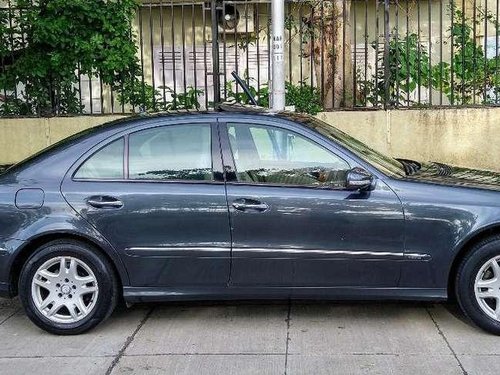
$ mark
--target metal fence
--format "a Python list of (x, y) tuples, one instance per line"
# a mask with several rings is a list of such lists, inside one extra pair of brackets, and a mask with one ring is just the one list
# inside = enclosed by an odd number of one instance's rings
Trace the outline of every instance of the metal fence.
[[(299, 105), (316, 101), (324, 110), (343, 109), (494, 105), (500, 104), (499, 12), (500, 0), (475, 0), (383, 1), (310, 0), (286, 2), (286, 30), (285, 53), (288, 104)], [(140, 4), (133, 28), (137, 43), (142, 74), (141, 85), (152, 87), (154, 107), (162, 109), (170, 107), (208, 108), (220, 101), (248, 101), (233, 80), (230, 72), (235, 71), (244, 78), (262, 105), (268, 105), (271, 71), (270, 2), (258, 0), (231, 0), (182, 2), (157, 0)], [(104, 84), (98, 74), (92, 76), (80, 75), (76, 69), (79, 80), (76, 88), (83, 112), (91, 114), (139, 111), (141, 107), (121, 103), (113, 89)], [(21, 83), (13, 90), (0, 92), (0, 108), (7, 97), (23, 100), (23, 87)], [(14, 9), (7, 7), (0, 10), (8, 15), (3, 19), (9, 22)], [(7, 68), (8, 61), (1, 60), (0, 73)], [(13, 59), (17, 52), (12, 48)]]

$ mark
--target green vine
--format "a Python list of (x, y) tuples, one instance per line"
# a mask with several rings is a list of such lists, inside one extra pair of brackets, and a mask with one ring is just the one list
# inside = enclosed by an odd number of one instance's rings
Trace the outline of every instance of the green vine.
[[(465, 16), (462, 11), (452, 4), (449, 11), (453, 13), (453, 25), (449, 29), (453, 52), (450, 62), (442, 61), (432, 66), (426, 47), (420, 43), (417, 35), (413, 33), (402, 39), (392, 38), (389, 43), (388, 62), (388, 73), (386, 77), (386, 62), (382, 53), (377, 59), (379, 68), (373, 79), (366, 79), (359, 70), (357, 74), (357, 89), (358, 93), (357, 102), (363, 105), (369, 103), (375, 106), (386, 103), (390, 106), (410, 106), (419, 104), (411, 100), (411, 94), (420, 87), (431, 88), (443, 93), (452, 105), (467, 105), (479, 103), (486, 104), (497, 103), (500, 95), (500, 57), (496, 56), (489, 58), (483, 46), (474, 39), (474, 27), (478, 28), (486, 21), (494, 25), (496, 38), (500, 36), (500, 28), (492, 15), (484, 12), (479, 8), (475, 20)], [(397, 35), (394, 31), (392, 35)]]
[(454, 52), (450, 62), (442, 62), (433, 67), (431, 74), (433, 87), (442, 91), (447, 97), (451, 104), (458, 105), (474, 104), (480, 102), (487, 104), (497, 102), (500, 91), (500, 77), (499, 73), (500, 61), (500, 56), (488, 58), (482, 45), (474, 41), (474, 27), (478, 28), (486, 20), (494, 25), (496, 38), (499, 38), (499, 27), (491, 16), (479, 10), (479, 16), (474, 20), (467, 18), (461, 10), (452, 5), (451, 10), (454, 16), (454, 22), (450, 30), (450, 37)]
[[(386, 103), (391, 106), (408, 105), (413, 105), (409, 95), (416, 90), (418, 86), (428, 87), (430, 67), (430, 61), (429, 56), (424, 46), (419, 42), (417, 34), (412, 33), (402, 39), (393, 39), (389, 42), (388, 63), (388, 77), (386, 77), (386, 62), (382, 53), (377, 59), (379, 68), (376, 72), (375, 77), (369, 80), (365, 80), (361, 77), (361, 71), (357, 72), (358, 91), (360, 95), (359, 101), (363, 104), (368, 103), (377, 106), (382, 103)], [(375, 41), (372, 45), (373, 50), (377, 48)]]

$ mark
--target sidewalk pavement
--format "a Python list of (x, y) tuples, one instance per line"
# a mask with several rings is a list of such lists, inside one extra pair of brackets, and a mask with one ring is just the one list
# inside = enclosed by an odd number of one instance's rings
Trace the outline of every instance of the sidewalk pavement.
[(0, 300), (0, 374), (85, 374), (263, 374), (500, 374), (500, 338), (483, 332), (465, 322), (453, 305), (413, 303), (377, 303), (373, 302), (313, 303), (298, 302), (275, 304), (237, 303), (136, 305), (129, 309), (119, 308), (110, 319), (88, 333), (77, 336), (55, 336), (44, 332), (32, 324), (24, 314), (18, 301)]

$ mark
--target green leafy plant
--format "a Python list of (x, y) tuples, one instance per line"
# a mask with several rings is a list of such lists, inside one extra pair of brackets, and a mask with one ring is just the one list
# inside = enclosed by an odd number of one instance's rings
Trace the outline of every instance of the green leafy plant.
[[(388, 66), (388, 74), (386, 77), (386, 62), (383, 52), (378, 57), (378, 69), (375, 75), (372, 79), (367, 80), (362, 78), (360, 70), (357, 73), (358, 79), (357, 79), (359, 98), (356, 100), (362, 104), (369, 103), (375, 106), (386, 103), (390, 106), (406, 105), (410, 105), (414, 104), (409, 97), (419, 86), (428, 87), (430, 71), (430, 61), (428, 53), (426, 49), (419, 41), (417, 34), (412, 33), (404, 38), (400, 39), (393, 38), (389, 43), (389, 48), (387, 60)], [(377, 47), (374, 41), (372, 48), (376, 49)]]
[(499, 33), (499, 27), (490, 16), (479, 10), (478, 16), (473, 20), (465, 16), (466, 15), (452, 3), (451, 10), (454, 16), (454, 21), (449, 30), (454, 52), (450, 62), (441, 62), (432, 68), (432, 83), (435, 88), (441, 90), (447, 97), (451, 104), (460, 105), (473, 104), (477, 101), (485, 104), (495, 102), (500, 92), (500, 76), (498, 72), (500, 61), (500, 56), (488, 58), (482, 45), (475, 42), (473, 28), (483, 24), (486, 16), (490, 23), (494, 24), (497, 37)]
[[(237, 85), (236, 81), (227, 81), (225, 87), (226, 101), (248, 105), (251, 104), (250, 99), (246, 93), (240, 88), (240, 90), (236, 90)], [(251, 84), (256, 82), (255, 80), (246, 76), (246, 82), (250, 92), (252, 96), (256, 99), (259, 106), (265, 107), (269, 107), (269, 89), (266, 83), (259, 88)]]
[[(319, 89), (308, 85), (303, 82), (296, 84), (289, 82), (285, 82), (286, 96), (286, 106), (294, 106), (297, 112), (306, 113), (314, 115), (323, 110)], [(248, 96), (243, 90), (236, 92), (233, 88), (237, 85), (235, 81), (228, 81), (226, 84), (226, 89), (227, 101), (244, 104), (251, 104), (250, 98)], [(264, 107), (269, 107), (269, 100), (270, 94), (268, 85), (264, 84), (258, 90), (254, 85), (247, 84), (250, 92), (253, 97), (256, 98), (258, 105)], [(253, 82), (253, 79), (247, 79), (247, 82)]]
[(120, 104), (129, 104), (135, 112), (155, 111), (161, 109), (164, 104), (160, 92), (148, 84), (143, 83), (139, 77), (135, 77), (135, 79), (127, 79), (122, 82), (120, 88), (115, 90), (119, 91), (117, 98)]
[(0, 20), (0, 59), (9, 63), (0, 72), (0, 92), (14, 93), (18, 89), (17, 95), (6, 95), (0, 107), (0, 114), (23, 115), (32, 114), (49, 116), (68, 113), (80, 113), (83, 109), (79, 101), (78, 80), (78, 73), (92, 77), (99, 76), (104, 85), (108, 85), (115, 91), (120, 102), (142, 109), (155, 109), (159, 104), (157, 92), (150, 86), (141, 82), (142, 71), (137, 56), (137, 47), (131, 27), (137, 8), (137, 0), (104, 1), (100, 0), (12, 0), (11, 5), (19, 11), (11, 10), (9, 20), (4, 15)]
[(16, 98), (14, 94), (9, 94), (5, 95), (0, 95), (0, 116), (13, 116), (20, 115), (27, 116), (31, 114), (31, 109), (27, 103), (20, 99)]
[(318, 88), (308, 85), (303, 82), (299, 82), (298, 84), (294, 84), (290, 82), (286, 82), (285, 86), (286, 90), (286, 106), (294, 106), (296, 111), (299, 112), (314, 115), (323, 110), (321, 98), (321, 94)]
[(452, 105), (466, 105), (478, 103), (488, 104), (497, 102), (500, 95), (500, 76), (499, 72), (500, 56), (488, 57), (481, 43), (476, 42), (474, 38), (474, 29), (484, 25), (485, 19), (493, 25), (496, 31), (496, 36), (500, 35), (499, 26), (496, 22), (494, 17), (478, 8), (477, 17), (473, 20), (466, 15), (452, 3), (450, 10), (453, 14), (453, 24), (449, 29), (451, 42), (453, 46), (453, 54), (450, 61), (444, 61), (432, 66), (426, 48), (419, 42), (417, 34), (411, 34), (401, 40), (391, 39), (389, 44), (388, 63), (389, 75), (385, 75), (385, 62), (383, 54), (378, 57), (379, 67), (375, 77), (367, 80), (362, 77), (361, 72), (357, 72), (358, 96), (357, 101), (362, 104), (369, 103), (375, 106), (386, 102), (389, 106), (408, 105), (416, 104), (410, 99), (410, 95), (420, 87), (432, 88), (445, 94)]
[(204, 93), (204, 90), (196, 89), (192, 86), (188, 86), (186, 92), (182, 93), (174, 92), (174, 90), (170, 88), (166, 88), (167, 91), (171, 93), (172, 99), (171, 101), (166, 103), (165, 108), (167, 110), (187, 110), (194, 109), (199, 110), (201, 106), (199, 102), (198, 97)]

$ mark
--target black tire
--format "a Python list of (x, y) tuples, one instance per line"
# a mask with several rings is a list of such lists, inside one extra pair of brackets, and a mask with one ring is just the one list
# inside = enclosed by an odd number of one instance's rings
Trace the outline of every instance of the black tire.
[(467, 318), (480, 328), (488, 332), (496, 335), (500, 335), (500, 321), (494, 319), (486, 314), (481, 308), (476, 299), (474, 287), (476, 277), (481, 268), (486, 262), (495, 257), (500, 255), (500, 236), (492, 236), (474, 245), (461, 262), (458, 268), (456, 277), (455, 288), (456, 297), (460, 307)]
[[(37, 249), (24, 265), (19, 280), (19, 293), (21, 302), (29, 319), (44, 331), (59, 335), (71, 335), (80, 334), (91, 329), (109, 317), (115, 308), (118, 298), (118, 283), (114, 270), (109, 261), (91, 246), (74, 240), (58, 240), (46, 244)], [(99, 292), (93, 308), (87, 316), (76, 322), (66, 323), (54, 322), (41, 313), (35, 305), (32, 295), (32, 282), (36, 272), (46, 261), (59, 256), (70, 256), (84, 262), (93, 272), (97, 281)]]

